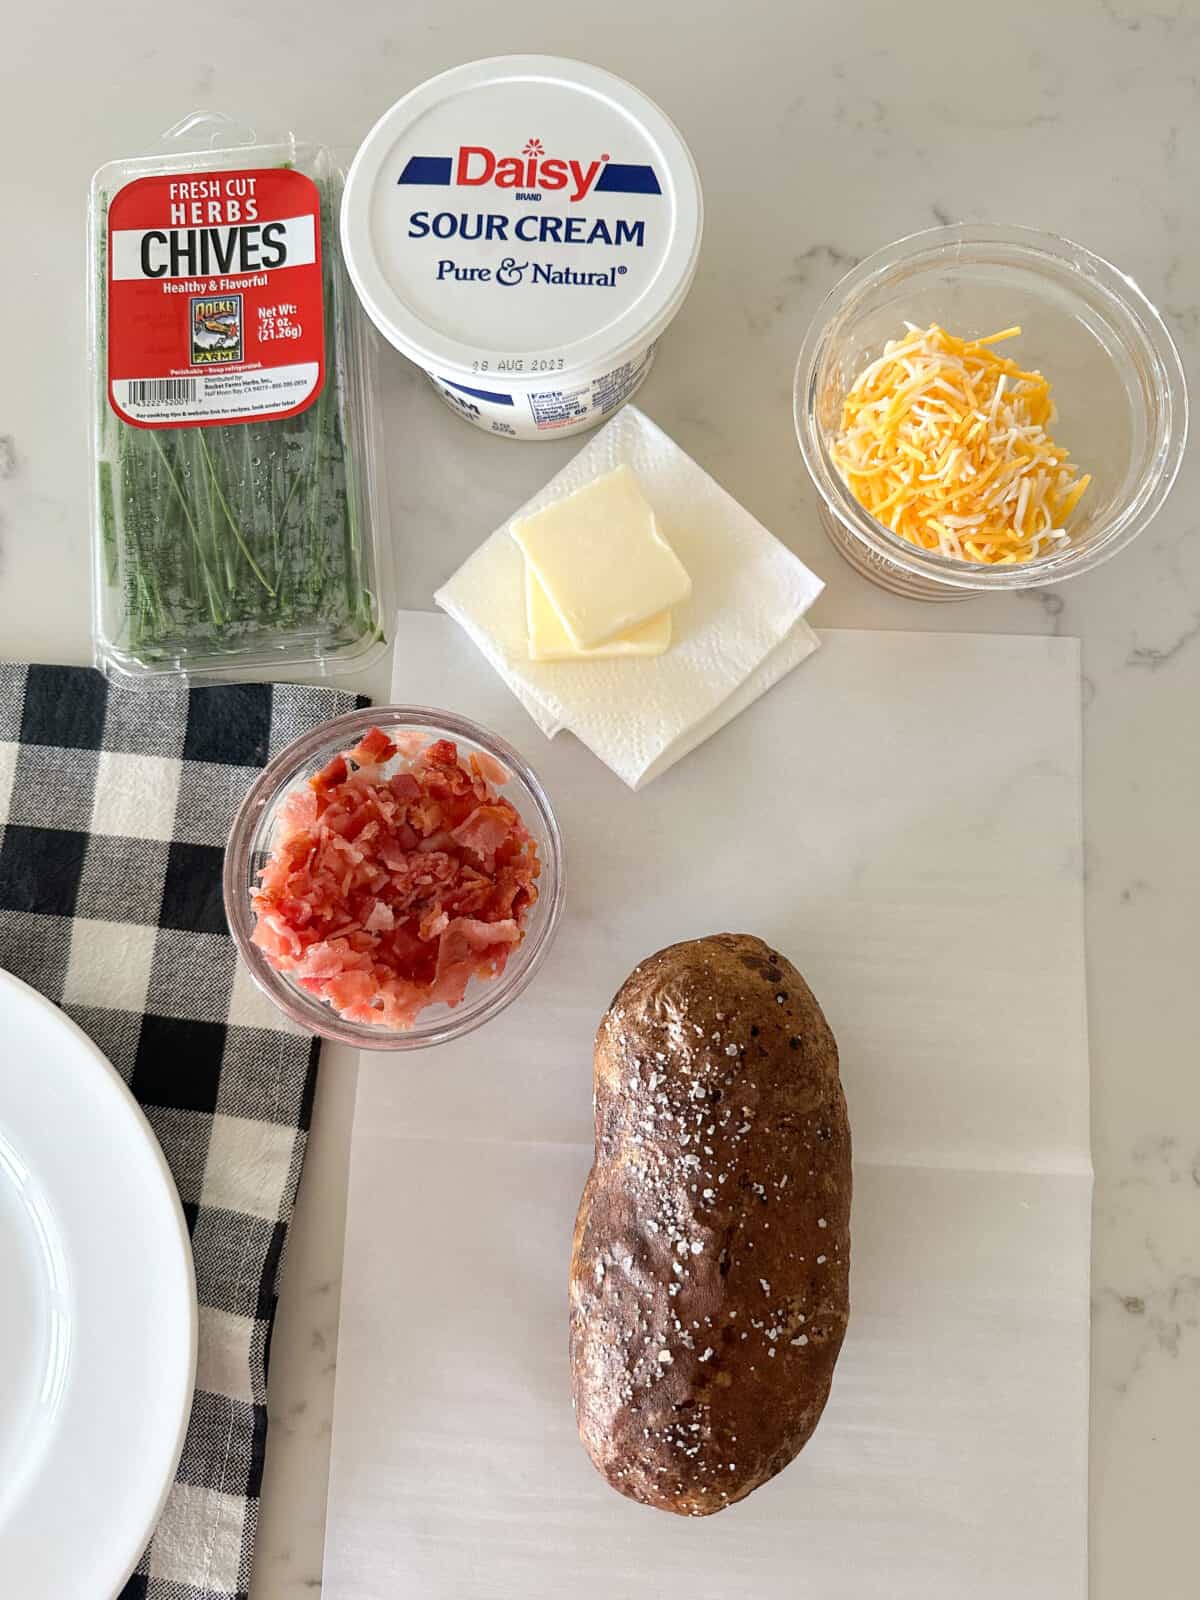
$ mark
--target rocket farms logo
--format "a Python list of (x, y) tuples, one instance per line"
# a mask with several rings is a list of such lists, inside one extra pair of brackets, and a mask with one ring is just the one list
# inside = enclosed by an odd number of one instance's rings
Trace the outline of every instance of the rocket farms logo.
[(591, 193), (658, 195), (662, 192), (656, 173), (651, 165), (612, 162), (608, 152), (587, 161), (547, 156), (541, 138), (530, 137), (518, 155), (503, 155), (485, 145), (461, 145), (453, 156), (409, 156), (397, 182), (401, 185), (477, 187), (491, 186), (540, 197), (543, 192), (564, 192), (569, 202), (580, 202)]
[(190, 365), (196, 366), (229, 365), (243, 360), (243, 297), (239, 294), (218, 296), (190, 297)]

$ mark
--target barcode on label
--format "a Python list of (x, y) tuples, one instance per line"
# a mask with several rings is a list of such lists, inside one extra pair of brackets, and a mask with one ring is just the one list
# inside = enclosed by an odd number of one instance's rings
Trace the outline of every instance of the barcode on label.
[(195, 401), (199, 396), (198, 381), (192, 378), (182, 379), (164, 379), (128, 380), (126, 404), (131, 405), (180, 405)]

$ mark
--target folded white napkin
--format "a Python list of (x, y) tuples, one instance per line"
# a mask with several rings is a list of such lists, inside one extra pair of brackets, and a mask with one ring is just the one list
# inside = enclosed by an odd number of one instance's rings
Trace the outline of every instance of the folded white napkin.
[(635, 471), (665, 533), (693, 579), (692, 596), (674, 611), (674, 641), (664, 656), (577, 662), (537, 662), (527, 659), (523, 558), (506, 525), (495, 531), (434, 596), (436, 601), (470, 636), (549, 738), (567, 728), (634, 790), (657, 776), (744, 709), (817, 647), (817, 637), (801, 619), (824, 587), (822, 582), (639, 410), (627, 405), (535, 496), (511, 518), (530, 515), (625, 462)]

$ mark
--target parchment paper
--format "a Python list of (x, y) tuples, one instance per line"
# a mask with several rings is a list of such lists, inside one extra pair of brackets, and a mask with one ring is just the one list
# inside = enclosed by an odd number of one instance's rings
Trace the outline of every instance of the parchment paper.
[[(1086, 1586), (1090, 1174), (1082, 919), (1078, 649), (1075, 640), (826, 631), (812, 660), (647, 790), (633, 794), (566, 734), (549, 744), (448, 619), (408, 613), (397, 625), (395, 698), (455, 707), (499, 731), (527, 754), (549, 789), (567, 840), (567, 913), (554, 950), (528, 992), (479, 1034), (415, 1057), (363, 1057), (353, 1141), (325, 1576), (325, 1600), (775, 1600), (1084, 1600)], [(597, 1476), (576, 1440), (568, 1387), (565, 1278), (575, 1206), (591, 1157), (591, 1037), (610, 996), (637, 960), (667, 942), (721, 929), (755, 931), (790, 955), (808, 978), (838, 1037), (855, 1141), (851, 1324), (824, 1420), (799, 1460), (743, 1504), (704, 1522), (673, 1518), (621, 1499)]]

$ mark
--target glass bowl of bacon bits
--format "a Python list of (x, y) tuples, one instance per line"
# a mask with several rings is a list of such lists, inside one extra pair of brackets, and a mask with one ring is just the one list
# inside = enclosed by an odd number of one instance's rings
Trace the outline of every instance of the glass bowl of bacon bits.
[(563, 854), (559, 829), (543, 785), (517, 752), (496, 736), (458, 715), (420, 707), (380, 707), (347, 714), (292, 743), (262, 772), (235, 819), (224, 863), (225, 911), (240, 953), (256, 983), (287, 1016), (308, 1031), (365, 1049), (408, 1050), (450, 1041), (482, 1025), (509, 1004), (531, 981), (549, 946), (561, 911)]
[(1181, 361), (1160, 315), (1131, 279), (1088, 249), (1055, 235), (1018, 227), (966, 224), (931, 229), (894, 243), (860, 263), (834, 287), (812, 322), (796, 368), (794, 414), (801, 452), (818, 493), (824, 527), (841, 554), (865, 576), (908, 598), (935, 599), (1051, 585), (1086, 572), (1129, 544), (1158, 512), (1178, 473), (1187, 433), (1187, 394)]

